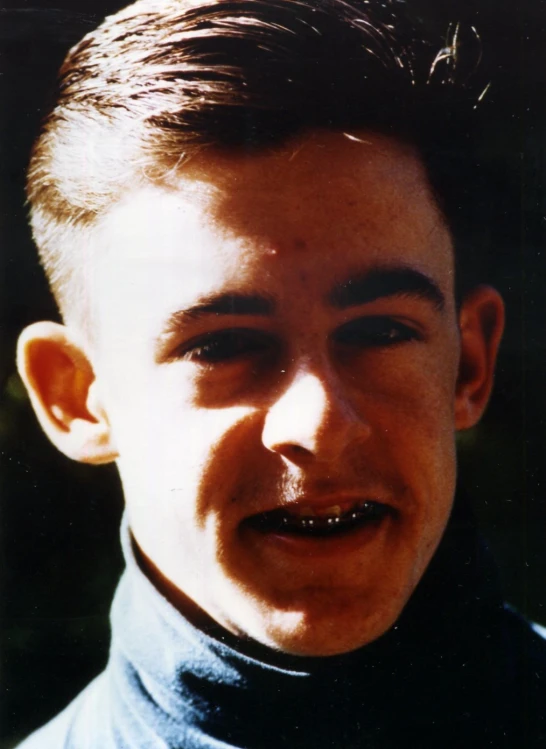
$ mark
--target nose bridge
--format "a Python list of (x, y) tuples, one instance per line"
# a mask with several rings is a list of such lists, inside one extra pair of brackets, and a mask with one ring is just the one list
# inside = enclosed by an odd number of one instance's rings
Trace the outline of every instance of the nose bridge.
[(263, 444), (269, 449), (289, 457), (296, 451), (311, 454), (318, 458), (329, 456), (335, 451), (341, 450), (350, 439), (358, 425), (359, 419), (335, 373), (327, 371), (313, 372), (308, 369), (295, 374), (289, 385), (269, 408), (265, 418), (263, 433)]
[(300, 423), (303, 429), (312, 430), (320, 427), (320, 423), (324, 420), (328, 406), (329, 395), (326, 384), (316, 375), (308, 372), (298, 374), (274, 406), (279, 413), (280, 418), (288, 424), (288, 418), (296, 424)]

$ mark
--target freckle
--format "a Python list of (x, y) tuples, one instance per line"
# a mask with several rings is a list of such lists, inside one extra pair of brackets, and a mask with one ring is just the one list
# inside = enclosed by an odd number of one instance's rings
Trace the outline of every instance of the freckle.
[(301, 238), (296, 238), (294, 242), (294, 248), (298, 250), (302, 250), (306, 248), (307, 244), (305, 240)]

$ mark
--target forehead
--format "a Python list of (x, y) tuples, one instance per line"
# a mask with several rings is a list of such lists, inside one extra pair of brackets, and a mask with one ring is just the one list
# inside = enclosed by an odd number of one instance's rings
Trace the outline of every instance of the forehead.
[(119, 297), (141, 287), (160, 296), (165, 306), (191, 303), (194, 296), (249, 283), (263, 286), (276, 280), (278, 288), (294, 282), (294, 275), (303, 270), (307, 285), (302, 294), (314, 287), (326, 293), (328, 283), (378, 266), (408, 265), (433, 276), (448, 298), (452, 291), (453, 258), (450, 234), (432, 196), (422, 162), (410, 147), (377, 134), (319, 132), (303, 136), (280, 148), (256, 154), (209, 152), (191, 161), (169, 185), (143, 187), (127, 193), (101, 220), (94, 236), (98, 290)]
[(238, 235), (275, 235), (281, 215), (284, 227), (295, 229), (303, 225), (311, 238), (313, 226), (323, 235), (325, 226), (333, 220), (337, 235), (358, 222), (364, 235), (367, 230), (379, 237), (402, 227), (402, 222), (392, 222), (403, 210), (405, 222), (405, 232), (426, 232), (436, 227), (442, 220), (432, 196), (423, 164), (412, 147), (384, 136), (366, 132), (350, 133), (319, 131), (296, 138), (285, 146), (264, 153), (252, 154), (214, 152), (188, 164), (180, 184), (181, 190), (207, 210), (208, 219)]
[[(386, 136), (364, 132), (345, 133), (319, 131), (298, 137), (282, 148), (250, 153), (212, 150), (192, 159), (179, 174), (170, 177), (162, 187), (156, 185), (127, 191), (99, 223), (97, 237), (99, 244), (107, 248), (119, 233), (142, 228), (152, 211), (156, 214), (155, 231), (161, 219), (171, 224), (173, 219), (207, 227), (220, 233), (265, 238), (278, 232), (280, 215), (284, 228), (304, 228), (310, 236), (314, 225), (322, 235), (325, 225), (334, 220), (334, 230), (337, 235), (357, 222), (363, 235), (388, 236), (391, 243), (400, 229), (410, 241), (415, 233), (437, 231), (444, 222), (432, 196), (424, 166), (412, 147)], [(157, 199), (162, 188), (161, 205)], [(132, 248), (138, 250), (138, 242)]]

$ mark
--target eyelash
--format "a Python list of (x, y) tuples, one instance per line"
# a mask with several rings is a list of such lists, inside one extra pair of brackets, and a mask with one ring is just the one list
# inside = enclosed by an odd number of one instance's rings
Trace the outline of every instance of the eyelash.
[(275, 346), (274, 341), (268, 336), (254, 330), (237, 328), (238, 329), (229, 329), (207, 334), (187, 344), (180, 353), (183, 359), (202, 364), (219, 364), (247, 356), (255, 355), (269, 351)]
[[(219, 365), (242, 359), (274, 352), (279, 346), (275, 339), (261, 332), (252, 329), (234, 328), (206, 334), (188, 343), (176, 352), (174, 356), (202, 365)], [(358, 348), (371, 348), (390, 347), (403, 343), (422, 339), (422, 334), (409, 325), (388, 317), (375, 316), (362, 318), (347, 323), (337, 330), (333, 340), (339, 345)]]
[(422, 334), (412, 326), (389, 317), (374, 316), (358, 319), (345, 324), (335, 333), (335, 339), (338, 344), (349, 346), (360, 346), (368, 348), (386, 347), (407, 342), (422, 340)]

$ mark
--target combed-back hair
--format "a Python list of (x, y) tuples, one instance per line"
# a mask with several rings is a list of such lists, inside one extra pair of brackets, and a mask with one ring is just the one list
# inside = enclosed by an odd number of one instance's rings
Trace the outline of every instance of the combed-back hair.
[(126, 189), (147, 181), (170, 181), (184, 163), (202, 149), (221, 147), (250, 151), (275, 146), (304, 131), (319, 128), (344, 130), (371, 129), (415, 143), (428, 166), (431, 183), (450, 221), (449, 195), (469, 120), (484, 85), (475, 74), (479, 46), (477, 37), (453, 25), (445, 38), (436, 38), (412, 21), (404, 0), (141, 0), (112, 16), (70, 51), (60, 71), (56, 102), (33, 149), (28, 176), (28, 192), (34, 236), (51, 286), (64, 314), (81, 304), (84, 294), (81, 269), (85, 267), (85, 231)]

